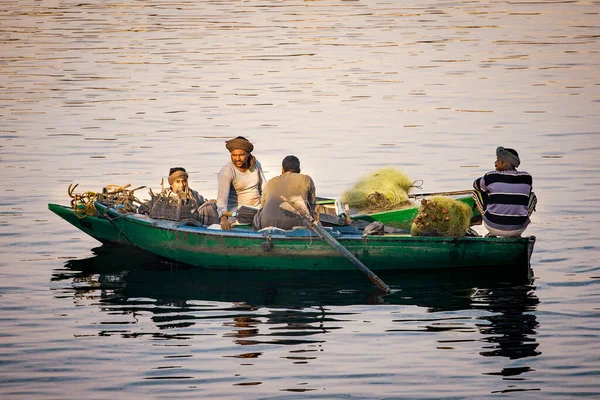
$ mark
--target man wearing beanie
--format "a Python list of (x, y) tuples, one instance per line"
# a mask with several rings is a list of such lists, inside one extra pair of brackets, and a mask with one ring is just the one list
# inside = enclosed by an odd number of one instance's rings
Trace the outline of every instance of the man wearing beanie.
[(239, 136), (226, 142), (226, 147), (230, 154), (230, 160), (220, 171), (218, 175), (218, 183), (217, 208), (220, 219), (220, 224), (223, 230), (230, 230), (232, 221), (227, 216), (223, 215), (224, 211), (233, 212), (237, 211), (239, 207), (244, 206), (259, 207), (263, 187), (266, 181), (261, 165), (258, 161), (251, 153), (254, 148), (253, 144), (243, 137)]
[(185, 169), (181, 167), (174, 167), (169, 170), (168, 182), (170, 187), (161, 192), (158, 196), (153, 196), (152, 204), (145, 204), (141, 206), (138, 212), (152, 215), (152, 205), (156, 203), (157, 199), (164, 198), (170, 198), (179, 200), (193, 212), (192, 216), (198, 220), (202, 225), (208, 225), (218, 223), (218, 216), (214, 200), (210, 201), (206, 201), (203, 196), (193, 189), (189, 188), (188, 180), (189, 176)]
[(510, 148), (498, 147), (496, 153), (495, 170), (487, 173), (482, 177), (475, 180), (473, 184), (475, 191), (475, 202), (483, 217), (483, 223), (491, 236), (512, 237), (519, 237), (530, 223), (529, 217), (535, 209), (536, 200), (535, 195), (532, 191), (532, 178), (529, 173), (515, 170), (520, 164), (520, 159), (516, 150)]

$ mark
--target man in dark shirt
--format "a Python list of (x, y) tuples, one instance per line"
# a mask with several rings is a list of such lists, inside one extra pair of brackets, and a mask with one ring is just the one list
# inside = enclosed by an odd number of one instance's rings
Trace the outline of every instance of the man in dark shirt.
[(269, 180), (266, 184), (261, 197), (261, 208), (254, 217), (253, 226), (256, 231), (268, 227), (275, 227), (288, 230), (294, 227), (303, 225), (300, 219), (295, 213), (281, 209), (280, 206), (283, 202), (281, 198), (282, 195), (289, 198), (293, 196), (300, 196), (306, 201), (311, 212), (314, 212), (316, 201), (316, 192), (314, 183), (311, 177), (300, 173), (300, 160), (296, 157), (292, 155), (284, 157), (282, 164), (282, 174)]

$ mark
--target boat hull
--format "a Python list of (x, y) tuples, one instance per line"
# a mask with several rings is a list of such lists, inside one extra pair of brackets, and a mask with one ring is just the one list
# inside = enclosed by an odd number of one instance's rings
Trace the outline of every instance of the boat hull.
[[(155, 220), (136, 214), (121, 215), (109, 208), (108, 212), (119, 230), (130, 242), (140, 248), (171, 260), (200, 267), (225, 269), (286, 270), (329, 270), (338, 271), (355, 270), (355, 266), (334, 249), (306, 229), (299, 229), (291, 232), (270, 234), (240, 230), (223, 231), (191, 226), (179, 226), (177, 222)], [(440, 269), (477, 267), (482, 268), (511, 268), (517, 270), (527, 270), (536, 237), (504, 238), (463, 237), (458, 238), (440, 237), (414, 237), (404, 234), (363, 237), (359, 234), (343, 234), (335, 238), (372, 271)]]
[(85, 218), (81, 218), (76, 215), (71, 207), (54, 204), (48, 204), (48, 208), (57, 215), (85, 233), (104, 244), (115, 245), (132, 245), (119, 231), (110, 220), (104, 217), (92, 216), (86, 216)]

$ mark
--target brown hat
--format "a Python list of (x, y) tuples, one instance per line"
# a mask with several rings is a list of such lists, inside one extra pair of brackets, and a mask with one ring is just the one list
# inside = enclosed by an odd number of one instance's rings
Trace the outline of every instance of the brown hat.
[(169, 185), (172, 185), (175, 180), (179, 178), (183, 178), (188, 179), (188, 175), (186, 171), (183, 169), (177, 169), (169, 175), (168, 179)]
[(252, 152), (254, 148), (253, 144), (250, 142), (245, 138), (241, 136), (239, 136), (235, 138), (228, 141), (226, 141), (226, 147), (230, 152), (234, 150), (239, 149), (243, 150), (247, 152)]

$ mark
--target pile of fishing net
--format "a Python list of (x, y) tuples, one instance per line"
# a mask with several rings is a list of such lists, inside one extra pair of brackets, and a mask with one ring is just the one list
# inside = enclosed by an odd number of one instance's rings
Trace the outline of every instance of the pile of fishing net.
[(409, 202), (408, 192), (414, 186), (414, 181), (397, 169), (392, 167), (388, 167), (372, 173), (362, 178), (350, 189), (343, 193), (341, 200), (352, 208), (362, 213), (369, 213), (385, 211), (401, 208)]
[(190, 191), (177, 193), (165, 190), (156, 195), (150, 188), (149, 194), (152, 198), (139, 207), (138, 212), (142, 214), (146, 214), (155, 219), (163, 219), (176, 221), (180, 221), (193, 218), (193, 215), (198, 207), (196, 200)]
[(442, 196), (435, 196), (428, 199), (423, 199), (417, 215), (411, 227), (411, 234), (414, 236), (443, 236), (458, 237), (463, 236), (469, 231), (472, 211), (468, 205), (458, 200)]

